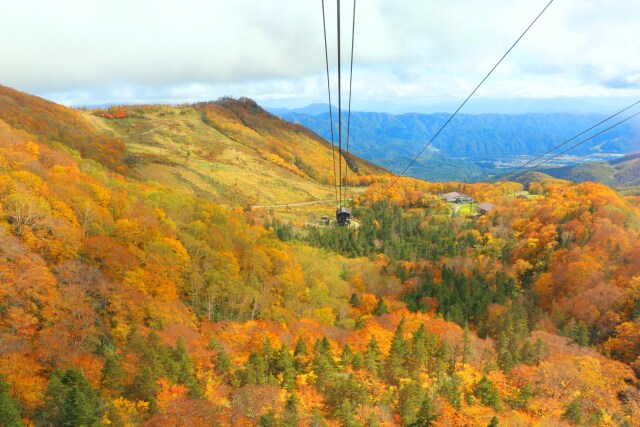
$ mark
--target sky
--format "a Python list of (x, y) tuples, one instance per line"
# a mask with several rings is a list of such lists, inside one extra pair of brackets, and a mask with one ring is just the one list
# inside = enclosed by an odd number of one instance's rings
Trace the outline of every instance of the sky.
[[(247, 96), (266, 106), (293, 108), (327, 100), (321, 0), (57, 0), (2, 1), (0, 19), (1, 84), (71, 106), (135, 103), (180, 103), (212, 100), (224, 96)], [(457, 104), (467, 96), (550, 0), (361, 0), (357, 3), (353, 76), (353, 108), (357, 110), (401, 112)], [(515, 105), (549, 105), (550, 101), (595, 106), (626, 105), (626, 99), (640, 98), (640, 0), (556, 0), (481, 88), (468, 107), (471, 111), (485, 104), (499, 110), (502, 101)], [(337, 103), (336, 0), (325, 0), (333, 102)], [(353, 0), (342, 0), (343, 102), (347, 103), (348, 67)]]

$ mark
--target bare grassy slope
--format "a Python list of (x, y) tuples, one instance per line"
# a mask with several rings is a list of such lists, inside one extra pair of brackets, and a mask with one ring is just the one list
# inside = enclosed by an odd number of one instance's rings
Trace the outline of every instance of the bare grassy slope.
[[(126, 118), (109, 119), (95, 115), (96, 111), (84, 111), (84, 115), (100, 132), (121, 138), (127, 146), (127, 163), (133, 175), (140, 179), (159, 182), (175, 190), (215, 200), (221, 203), (238, 206), (283, 204), (316, 200), (330, 200), (334, 198), (332, 153), (330, 144), (300, 126), (289, 124), (267, 113), (250, 100), (235, 100), (226, 99), (213, 103), (206, 103), (193, 106), (142, 106), (120, 107), (125, 112)], [(350, 160), (349, 184), (368, 184), (378, 175), (387, 173), (383, 169), (352, 156)], [(326, 212), (327, 206), (307, 205), (296, 210)], [(360, 189), (352, 188), (357, 193)]]

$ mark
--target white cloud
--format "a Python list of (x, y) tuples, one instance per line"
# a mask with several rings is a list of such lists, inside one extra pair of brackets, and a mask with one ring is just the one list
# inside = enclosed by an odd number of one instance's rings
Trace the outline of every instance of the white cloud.
[[(4, 3), (0, 17), (0, 43), (4, 65), (0, 69), (0, 83), (73, 105), (109, 102), (178, 102), (210, 99), (225, 95), (251, 96), (261, 101), (290, 100), (294, 102), (325, 101), (324, 52), (320, 0), (155, 0), (63, 0), (56, 2), (38, 0)], [(392, 98), (465, 97), (543, 7), (548, 0), (449, 0), (445, 1), (371, 0), (358, 2), (353, 96), (361, 102)], [(556, 0), (478, 93), (490, 97), (640, 96), (640, 37), (636, 37), (640, 13), (640, 2), (625, 0)], [(352, 2), (343, 0), (343, 61), (347, 67)], [(335, 1), (326, 0), (331, 58), (335, 57)]]

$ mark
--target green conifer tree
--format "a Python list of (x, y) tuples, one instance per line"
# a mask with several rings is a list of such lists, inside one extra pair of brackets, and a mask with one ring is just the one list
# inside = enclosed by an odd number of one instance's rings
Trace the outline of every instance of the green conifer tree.
[(415, 425), (418, 419), (418, 414), (425, 394), (424, 389), (420, 386), (421, 385), (413, 380), (402, 385), (399, 391), (397, 412), (400, 416), (404, 425), (409, 426)]
[(54, 425), (62, 420), (64, 402), (66, 391), (66, 387), (63, 383), (62, 380), (64, 373), (62, 370), (55, 369), (49, 377), (46, 391), (44, 397), (43, 406), (38, 415), (38, 424), (47, 425)]
[(282, 422), (283, 427), (297, 427), (299, 420), (298, 407), (300, 403), (300, 399), (293, 389), (288, 396), (285, 405), (285, 411)]
[(527, 409), (529, 402), (530, 398), (534, 395), (534, 391), (531, 385), (527, 384), (521, 389), (516, 391), (512, 400), (511, 404), (512, 408), (518, 410)]
[(588, 346), (591, 340), (590, 335), (591, 335), (588, 327), (585, 323), (581, 322), (576, 322), (572, 331), (571, 332), (571, 337), (575, 343), (581, 346)]
[(408, 372), (406, 366), (410, 350), (409, 344), (405, 338), (403, 329), (404, 323), (404, 317), (397, 327), (392, 341), (388, 357), (385, 366), (385, 377), (390, 384), (398, 384), (401, 378), (405, 378), (408, 377)]
[(307, 355), (308, 353), (306, 345), (300, 336), (297, 341), (294, 351), (294, 365), (297, 372), (301, 374), (307, 371), (308, 364), (308, 360)]
[(276, 416), (274, 409), (270, 409), (267, 413), (261, 415), (258, 421), (258, 426), (261, 427), (280, 427), (281, 424)]
[(412, 337), (411, 348), (411, 352), (407, 362), (411, 375), (416, 378), (420, 375), (423, 370), (427, 368), (429, 359), (428, 336), (425, 326), (421, 324)]
[(364, 365), (373, 375), (378, 376), (380, 373), (380, 366), (382, 355), (378, 346), (377, 341), (373, 335), (368, 343), (364, 358)]
[(264, 362), (267, 375), (274, 375), (275, 373), (274, 369), (275, 353), (276, 353), (272, 345), (271, 341), (268, 336), (263, 342), (262, 355)]
[(214, 366), (216, 374), (222, 378), (225, 383), (229, 383), (233, 372), (233, 364), (228, 354), (224, 350), (222, 347), (216, 353), (214, 360)]
[(101, 374), (101, 386), (103, 389), (107, 389), (118, 395), (123, 391), (124, 387), (124, 372), (123, 372), (120, 360), (115, 348), (110, 347), (110, 348), (105, 349), (104, 354), (105, 362)]
[(22, 410), (19, 403), (11, 397), (9, 390), (9, 386), (6, 382), (3, 375), (0, 373), (0, 425), (7, 427), (19, 427), (23, 426), (22, 417)]
[(447, 343), (438, 339), (437, 336), (430, 334), (428, 341), (429, 348), (431, 348), (434, 355), (429, 360), (429, 372), (431, 376), (436, 376), (445, 371), (450, 364), (451, 358), (451, 350)]
[(359, 427), (360, 425), (356, 420), (355, 413), (355, 409), (352, 404), (350, 400), (344, 400), (337, 409), (336, 413), (336, 417), (340, 422), (341, 427)]
[(577, 398), (572, 400), (563, 414), (563, 418), (567, 419), (577, 425), (579, 425), (582, 421), (582, 402)]
[(380, 316), (389, 312), (385, 302), (383, 298), (381, 297), (380, 297), (376, 306), (374, 309), (374, 313), (376, 316)]
[(178, 384), (186, 385), (189, 389), (189, 395), (192, 397), (200, 397), (202, 393), (200, 385), (197, 381), (193, 364), (182, 339), (178, 339), (175, 347), (171, 353), (172, 358), (175, 363), (173, 364), (175, 371), (172, 380)]
[(294, 360), (293, 356), (284, 343), (276, 354), (275, 367), (277, 374), (282, 375), (282, 387), (287, 390), (291, 390), (295, 388), (295, 383), (296, 373)]
[(364, 356), (363, 354), (359, 352), (355, 352), (351, 360), (351, 364), (354, 370), (358, 370), (362, 368), (364, 366), (365, 362)]
[(252, 384), (257, 385), (266, 385), (268, 381), (268, 377), (264, 360), (260, 353), (252, 351), (240, 376), (242, 385)]
[(307, 349), (306, 345), (302, 339), (303, 338), (299, 337), (296, 344), (294, 352), (294, 356), (306, 356), (307, 354)]
[(315, 384), (318, 389), (322, 391), (324, 390), (326, 385), (332, 381), (332, 378), (336, 371), (336, 368), (328, 339), (325, 337), (322, 339), (318, 339), (314, 346), (313, 370), (316, 375), (316, 379)]
[(438, 385), (438, 389), (440, 393), (454, 408), (459, 409), (461, 408), (462, 401), (462, 397), (460, 391), (460, 380), (455, 374), (449, 377), (445, 376), (440, 377)]
[(418, 412), (416, 420), (411, 427), (429, 427), (435, 425), (437, 421), (438, 417), (435, 406), (433, 403), (433, 398), (428, 394), (430, 393), (426, 393)]
[(341, 355), (341, 364), (343, 368), (345, 368), (350, 365), (351, 365), (354, 357), (354, 354), (350, 347), (348, 343), (347, 343), (343, 349), (343, 351)]
[(360, 306), (360, 299), (357, 293), (352, 293), (349, 302), (352, 307), (359, 308)]
[(474, 396), (479, 399), (479, 400), (483, 405), (490, 406), (497, 410), (501, 410), (501, 401), (498, 390), (493, 383), (485, 374), (478, 383), (474, 386), (473, 391)]
[(464, 328), (463, 333), (463, 345), (462, 366), (463, 369), (466, 363), (467, 364), (472, 354), (472, 349), (471, 344), (472, 346), (471, 336), (469, 328), (467, 323)]

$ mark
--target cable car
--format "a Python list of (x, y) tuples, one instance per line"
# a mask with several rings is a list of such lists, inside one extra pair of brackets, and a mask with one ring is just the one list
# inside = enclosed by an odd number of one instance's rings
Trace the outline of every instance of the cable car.
[(336, 211), (336, 220), (338, 225), (341, 226), (348, 226), (351, 222), (351, 210), (345, 207), (338, 207)]

